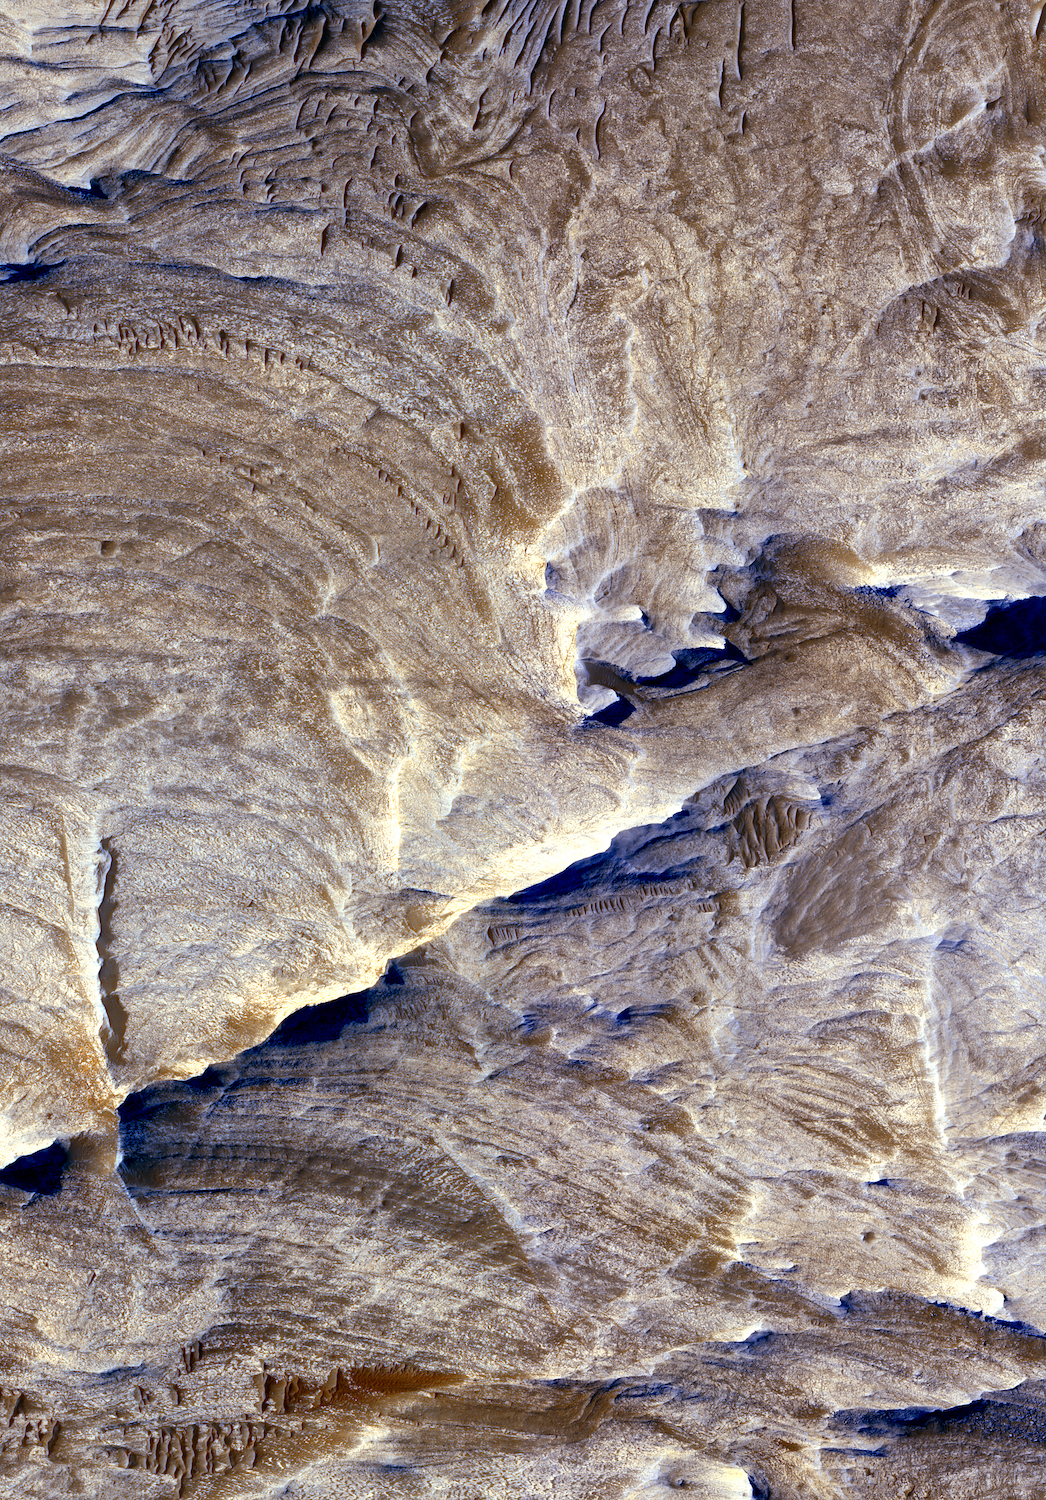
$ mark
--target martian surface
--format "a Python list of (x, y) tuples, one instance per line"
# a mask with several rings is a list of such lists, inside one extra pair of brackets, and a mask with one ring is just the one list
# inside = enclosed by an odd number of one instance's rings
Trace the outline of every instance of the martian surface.
[(1009, 0), (0, 0), (0, 1500), (655, 1500), (673, 1490), (718, 1500), (1043, 1500), (1046, 1469), (1046, 5)]

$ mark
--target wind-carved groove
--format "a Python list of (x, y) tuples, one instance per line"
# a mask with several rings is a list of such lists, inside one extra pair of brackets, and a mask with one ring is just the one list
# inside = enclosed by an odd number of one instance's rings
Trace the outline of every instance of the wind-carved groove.
[(322, 375), (309, 358), (261, 343), (246, 336), (230, 335), (227, 329), (212, 331), (203, 328), (196, 316), (187, 313), (139, 320), (128, 318), (97, 320), (92, 323), (91, 340), (94, 344), (108, 343), (117, 348), (127, 358), (183, 354), (238, 359), (267, 371), (282, 367)]
[[(627, 913), (639, 910), (650, 900), (657, 897), (680, 895), (700, 888), (700, 882), (694, 878), (678, 881), (645, 883), (636, 891), (603, 896), (567, 909), (566, 915), (580, 917)], [(691, 905), (690, 909), (705, 913), (718, 912), (718, 904), (714, 899), (706, 898)]]
[(266, 1370), (254, 1378), (262, 1412), (289, 1415), (353, 1405), (380, 1397), (407, 1394), (440, 1386), (460, 1383), (466, 1378), (458, 1371), (421, 1369), (409, 1362), (393, 1365), (332, 1367), (323, 1383), (317, 1388), (298, 1375), (279, 1376)]
[(96, 944), (99, 960), (98, 980), (100, 1001), (105, 1017), (101, 1027), (101, 1036), (109, 1062), (115, 1064), (123, 1061), (126, 1040), (127, 1014), (119, 999), (119, 966), (114, 950), (112, 923), (116, 905), (117, 867), (117, 853), (112, 839), (102, 839), (100, 843), (100, 868), (101, 886), (97, 911), (99, 929)]
[[(702, 883), (695, 877), (685, 877), (678, 880), (645, 883), (633, 891), (598, 896), (587, 902), (566, 908), (562, 915), (571, 918), (596, 918), (605, 916), (626, 915), (640, 911), (654, 899), (668, 897), (684, 897), (701, 888)], [(541, 928), (518, 923), (503, 923), (487, 926), (486, 935), (492, 949), (540, 936)], [(718, 914), (720, 907), (716, 897), (706, 895), (695, 902), (687, 901), (686, 906), (687, 911), (703, 914)]]
[[(252, 1417), (231, 1421), (201, 1421), (190, 1423), (165, 1423), (133, 1429), (145, 1442), (144, 1450), (121, 1444), (108, 1445), (106, 1452), (119, 1468), (137, 1470), (154, 1475), (162, 1475), (177, 1482), (177, 1496), (184, 1496), (194, 1482), (235, 1469), (255, 1467), (263, 1441), (277, 1433), (273, 1425)], [(129, 1439), (132, 1429), (127, 1427), (123, 1436)]]
[(696, 18), (706, 0), (684, 0), (676, 8), (672, 15), (669, 25), (669, 36), (673, 37), (678, 33), (681, 37), (684, 45), (689, 42), (696, 29)]
[(748, 797), (747, 785), (743, 777), (738, 777), (725, 797), (723, 807), (727, 816), (732, 817), (738, 813)]
[(61, 1435), (61, 1423), (49, 1412), (31, 1411), (29, 1398), (23, 1390), (0, 1387), (0, 1457), (7, 1459), (21, 1459), (28, 1456), (27, 1450), (43, 1448), (47, 1457), (51, 1458)]
[(519, 941), (532, 930), (516, 924), (491, 924), (487, 930), (488, 940), (492, 946), (496, 947), (506, 943)]
[[(427, 535), (427, 539), (436, 555), (441, 554), (461, 568), (465, 568), (465, 557), (459, 550), (458, 545), (446, 531), (439, 521), (430, 516), (424, 508), (412, 498), (407, 497), (410, 508)], [(446, 493), (443, 497), (444, 502), (453, 508), (454, 503)], [(403, 497), (403, 487), (398, 485), (398, 496)]]
[[(773, 857), (796, 844), (803, 833), (810, 827), (813, 810), (777, 795), (750, 801), (738, 810), (731, 823), (732, 837), (731, 861), (739, 857), (747, 870), (763, 863), (769, 863)], [(727, 797), (726, 811), (730, 811), (731, 797)]]
[[(279, 1375), (263, 1369), (255, 1378), (261, 1414), (246, 1414), (231, 1420), (210, 1419), (123, 1425), (123, 1442), (108, 1444), (104, 1452), (120, 1468), (163, 1476), (177, 1483), (176, 1494), (183, 1498), (205, 1480), (236, 1470), (251, 1470), (264, 1463), (281, 1441), (321, 1438), (325, 1430), (371, 1408), (381, 1400), (463, 1382), (461, 1372), (424, 1370), (407, 1363), (393, 1366), (333, 1368), (319, 1387), (296, 1374)], [(200, 1352), (199, 1344), (182, 1351), (183, 1363), (195, 1365)]]

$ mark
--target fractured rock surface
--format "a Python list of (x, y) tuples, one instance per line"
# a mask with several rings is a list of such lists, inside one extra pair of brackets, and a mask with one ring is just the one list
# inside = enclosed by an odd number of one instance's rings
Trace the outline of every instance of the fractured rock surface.
[(850, 7), (833, 0), (60, 0), (4, 0), (0, 16), (0, 731), (1, 1150), (0, 1495), (650, 1498), (675, 1487), (710, 1497), (1036, 1497), (1046, 1441), (1046, 950), (1041, 917), (1046, 878), (1046, 439), (1046, 27), (1040, 5), (960, 0)]

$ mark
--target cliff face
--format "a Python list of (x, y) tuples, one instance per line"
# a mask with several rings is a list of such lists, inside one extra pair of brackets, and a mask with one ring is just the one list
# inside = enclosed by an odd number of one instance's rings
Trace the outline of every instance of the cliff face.
[(0, 1495), (634, 1500), (676, 1487), (711, 1497), (1036, 1497), (1046, 1434), (1045, 844), (1046, 32), (1039, 6), (968, 0), (855, 8), (832, 0), (440, 0), (60, 0), (0, 0), (0, 1160)]

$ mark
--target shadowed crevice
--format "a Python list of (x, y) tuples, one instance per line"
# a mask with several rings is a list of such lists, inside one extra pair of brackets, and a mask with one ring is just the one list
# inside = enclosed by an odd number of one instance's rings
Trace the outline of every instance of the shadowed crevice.
[(98, 976), (100, 999), (105, 1014), (106, 1022), (102, 1029), (102, 1038), (109, 1063), (120, 1063), (124, 1055), (128, 1017), (119, 997), (120, 978), (118, 961), (115, 954), (112, 924), (117, 901), (116, 896), (118, 861), (116, 850), (112, 839), (103, 839), (101, 843), (104, 877), (98, 908), (99, 933), (96, 944), (99, 958), (99, 972)]
[(679, 689), (712, 674), (720, 675), (725, 671), (735, 670), (750, 663), (738, 648), (730, 642), (725, 642), (723, 648), (689, 648), (673, 651), (674, 667), (656, 676), (640, 676), (635, 679), (638, 684), (668, 690)]
[(297, 1010), (285, 1019), (257, 1050), (268, 1048), (296, 1048), (338, 1040), (347, 1026), (366, 1023), (368, 1017), (367, 996), (369, 992), (364, 991)]
[(1021, 1386), (996, 1398), (986, 1397), (951, 1408), (910, 1408), (839, 1411), (832, 1419), (835, 1428), (857, 1433), (864, 1437), (902, 1439), (925, 1435), (966, 1439), (973, 1445), (993, 1441), (1046, 1445), (1046, 1397), (1037, 1381), (1023, 1392)]
[(16, 1159), (0, 1171), (0, 1184), (37, 1196), (53, 1196), (60, 1191), (62, 1174), (70, 1156), (67, 1149), (61, 1142), (57, 1141), (38, 1151)]
[(1020, 659), (1046, 652), (1046, 596), (1036, 596), (992, 607), (981, 623), (956, 635), (956, 642), (1002, 657)]
[(34, 282), (42, 279), (64, 266), (65, 261), (52, 264), (39, 264), (34, 262), (22, 263), (10, 263), (0, 264), (0, 284), (8, 284), (18, 282)]
[(594, 714), (587, 716), (583, 722), (583, 726), (599, 724), (609, 727), (617, 727), (635, 713), (635, 707), (623, 697), (619, 696), (614, 703), (608, 705)]
[[(301, 1053), (306, 1069), (315, 1065), (309, 1056), (309, 1049), (338, 1041), (347, 1027), (368, 1022), (369, 1003), (380, 986), (373, 991), (358, 992), (292, 1012), (264, 1041), (227, 1062), (212, 1065), (199, 1074), (183, 1080), (158, 1082), (127, 1096), (119, 1107), (121, 1150), (127, 1153), (119, 1172), (130, 1192), (136, 1185), (134, 1165), (136, 1142), (164, 1120), (175, 1121), (184, 1109), (193, 1109), (203, 1098), (209, 1108), (220, 1108), (223, 1097), (251, 1084), (243, 1079), (243, 1064), (275, 1064), (278, 1074), (265, 1075), (271, 1085), (279, 1084), (279, 1055)], [(387, 978), (385, 983), (403, 983), (402, 979)]]

